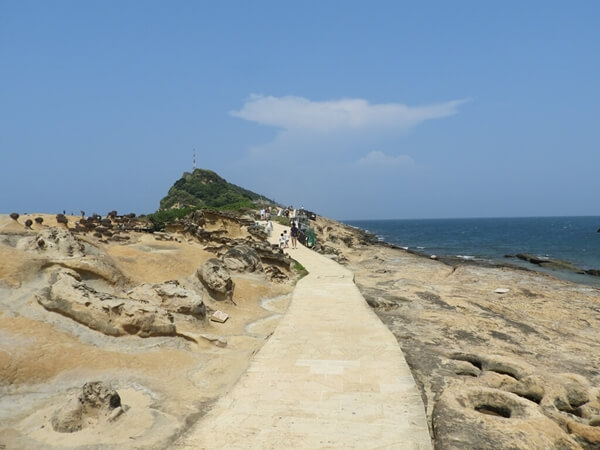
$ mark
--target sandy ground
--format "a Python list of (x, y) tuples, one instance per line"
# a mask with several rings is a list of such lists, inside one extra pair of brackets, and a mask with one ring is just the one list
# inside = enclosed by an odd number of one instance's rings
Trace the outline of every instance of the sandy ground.
[[(224, 324), (207, 321), (198, 329), (189, 330), (197, 335), (222, 338), (228, 342), (224, 349), (204, 339), (194, 342), (178, 337), (140, 338), (136, 336), (110, 337), (90, 329), (58, 314), (46, 311), (35, 300), (35, 295), (42, 295), (48, 281), (43, 259), (22, 250), (18, 241), (29, 238), (47, 226), (56, 226), (54, 216), (43, 215), (44, 225), (33, 224), (32, 231), (24, 230), (23, 222), (38, 215), (20, 216), (17, 223), (6, 216), (0, 216), (0, 302), (0, 448), (79, 448), (91, 445), (95, 448), (164, 448), (204, 414), (211, 404), (234, 384), (246, 367), (251, 357), (263, 344), (287, 308), (292, 284), (272, 284), (261, 274), (234, 274), (235, 287), (233, 302), (220, 302), (204, 297), (205, 303), (212, 310), (219, 309), (229, 313), (230, 319)], [(195, 270), (211, 255), (196, 241), (178, 235), (178, 241), (159, 241), (149, 234), (133, 234), (129, 243), (100, 243), (89, 237), (84, 238), (125, 276), (126, 286), (175, 280), (187, 286), (194, 286)], [(84, 382), (103, 380), (118, 391), (127, 412), (115, 423), (94, 423), (75, 433), (54, 432), (49, 421), (55, 410), (60, 407), (66, 394), (81, 388)], [(96, 289), (117, 290), (102, 280), (94, 279), (89, 281)]]

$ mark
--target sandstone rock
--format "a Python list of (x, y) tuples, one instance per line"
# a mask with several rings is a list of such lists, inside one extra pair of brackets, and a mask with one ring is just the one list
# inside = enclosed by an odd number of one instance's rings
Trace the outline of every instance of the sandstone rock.
[(209, 291), (219, 299), (231, 299), (233, 294), (234, 284), (230, 274), (226, 266), (221, 260), (214, 258), (210, 258), (197, 269), (197, 276), (199, 279)]
[(600, 415), (594, 415), (592, 416), (591, 416), (588, 423), (590, 426), (599, 427), (600, 425)]
[(281, 270), (276, 266), (267, 266), (264, 270), (265, 273), (269, 279), (270, 280), (276, 282), (285, 282), (290, 279), (288, 275), (287, 275)]
[(223, 261), (226, 267), (230, 270), (240, 272), (252, 272), (262, 270), (261, 260), (256, 250), (247, 245), (236, 245), (236, 246), (228, 250), (223, 257)]
[(27, 219), (25, 222), (25, 226), (27, 229), (31, 229), (32, 224), (33, 226), (33, 221), (31, 219)]
[(98, 292), (78, 280), (71, 271), (59, 270), (53, 276), (56, 281), (52, 284), (48, 297), (37, 296), (38, 302), (46, 309), (60, 314), (70, 318), (81, 324), (110, 336), (137, 335), (141, 337), (158, 336), (173, 336), (177, 334), (172, 316), (166, 311), (140, 302), (115, 297), (109, 294)]
[(218, 347), (222, 348), (226, 347), (228, 343), (226, 339), (215, 335), (201, 334), (200, 337), (208, 341)]
[(114, 421), (123, 411), (119, 394), (109, 386), (101, 382), (97, 381), (84, 384), (82, 390), (68, 397), (64, 405), (55, 411), (51, 419), (51, 423), (54, 431), (65, 433), (78, 431), (90, 424), (101, 420)]
[(110, 258), (104, 255), (91, 256), (87, 255), (80, 258), (50, 258), (47, 265), (56, 265), (67, 268), (72, 270), (101, 278), (113, 285), (121, 285), (125, 283), (125, 278), (114, 264)]
[(37, 217), (34, 219), (36, 223), (40, 225), (42, 224), (44, 220), (43, 217)]
[(14, 212), (10, 214), (11, 219), (16, 220), (14, 221), (18, 220), (18, 219), (20, 215), (17, 213)]
[(127, 297), (146, 302), (171, 312), (193, 316), (199, 319), (204, 319), (206, 316), (206, 307), (200, 295), (183, 287), (175, 280), (157, 284), (142, 284), (127, 292)]
[(45, 256), (57, 257), (84, 257), (84, 245), (80, 242), (68, 230), (53, 227), (42, 230), (37, 234), (33, 240), (26, 243), (27, 250), (42, 252)]
[(577, 374), (568, 373), (566, 374), (562, 374), (557, 377), (565, 392), (565, 399), (572, 410), (590, 401), (590, 386), (588, 380)]
[(523, 378), (513, 386), (509, 388), (510, 391), (518, 395), (535, 403), (540, 404), (544, 398), (545, 392), (545, 386), (547, 385), (547, 381), (539, 375), (530, 375)]
[[(436, 448), (447, 449), (479, 449), (494, 448), (545, 449), (556, 448), (576, 450), (580, 448), (576, 442), (564, 433), (556, 423), (544, 415), (535, 404), (516, 395), (495, 389), (476, 387), (454, 386), (445, 390), (434, 408), (433, 417), (433, 425)], [(535, 430), (535, 432), (526, 432), (525, 430)]]

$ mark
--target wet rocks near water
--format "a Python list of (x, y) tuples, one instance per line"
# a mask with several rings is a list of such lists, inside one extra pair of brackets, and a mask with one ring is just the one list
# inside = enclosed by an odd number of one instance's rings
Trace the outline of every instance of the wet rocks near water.
[(74, 393), (67, 397), (67, 400), (54, 413), (51, 418), (51, 424), (54, 431), (65, 433), (71, 433), (79, 431), (84, 428), (102, 421), (107, 422), (111, 422), (117, 419), (124, 411), (119, 394), (107, 384), (99, 381), (85, 383), (81, 390)]
[(568, 261), (547, 258), (528, 254), (519, 253), (515, 255), (505, 255), (506, 258), (516, 258), (547, 269), (555, 270), (559, 270), (581, 274), (585, 274), (595, 276), (600, 276), (600, 270), (596, 269), (584, 269), (579, 267)]

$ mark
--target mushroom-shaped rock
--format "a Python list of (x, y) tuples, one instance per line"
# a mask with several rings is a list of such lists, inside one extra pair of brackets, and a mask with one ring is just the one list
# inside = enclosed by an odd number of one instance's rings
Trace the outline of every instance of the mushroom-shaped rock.
[(19, 218), (19, 214), (14, 212), (10, 214), (11, 219), (15, 220), (15, 221)]
[(43, 217), (37, 217), (34, 219), (36, 223), (40, 225), (42, 224), (44, 220)]
[(100, 421), (111, 421), (122, 412), (121, 400), (119, 394), (109, 386), (104, 383), (99, 381), (85, 383), (82, 389), (72, 394), (60, 408), (56, 410), (51, 419), (51, 423), (54, 431), (61, 432), (73, 432), (78, 431), (92, 423)]
[(216, 258), (210, 258), (197, 269), (197, 276), (199, 279), (209, 291), (212, 294), (218, 299), (231, 299), (233, 294), (234, 284), (229, 271), (223, 262)]
[(58, 214), (57, 213), (56, 218), (57, 223), (65, 224), (65, 226), (68, 222), (68, 221), (67, 217), (63, 214)]
[(223, 256), (223, 261), (225, 265), (229, 270), (241, 272), (253, 272), (262, 269), (261, 260), (256, 250), (247, 245), (238, 245), (228, 250)]
[(33, 221), (31, 219), (27, 219), (25, 222), (25, 226), (27, 229), (31, 229), (32, 224), (33, 226)]

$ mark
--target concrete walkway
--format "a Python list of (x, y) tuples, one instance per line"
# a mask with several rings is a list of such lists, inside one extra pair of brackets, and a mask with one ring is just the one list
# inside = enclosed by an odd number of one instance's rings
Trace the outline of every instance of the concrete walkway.
[[(396, 339), (370, 309), (354, 283), (352, 273), (335, 262), (300, 245), (298, 249), (285, 249), (311, 273), (297, 283), (289, 308), (273, 334), (257, 354), (240, 380), (191, 431), (175, 444), (174, 448), (215, 449), (320, 449), (324, 448), (347, 449), (432, 449), (422, 400)], [(274, 223), (273, 238), (274, 243), (283, 228)]]

